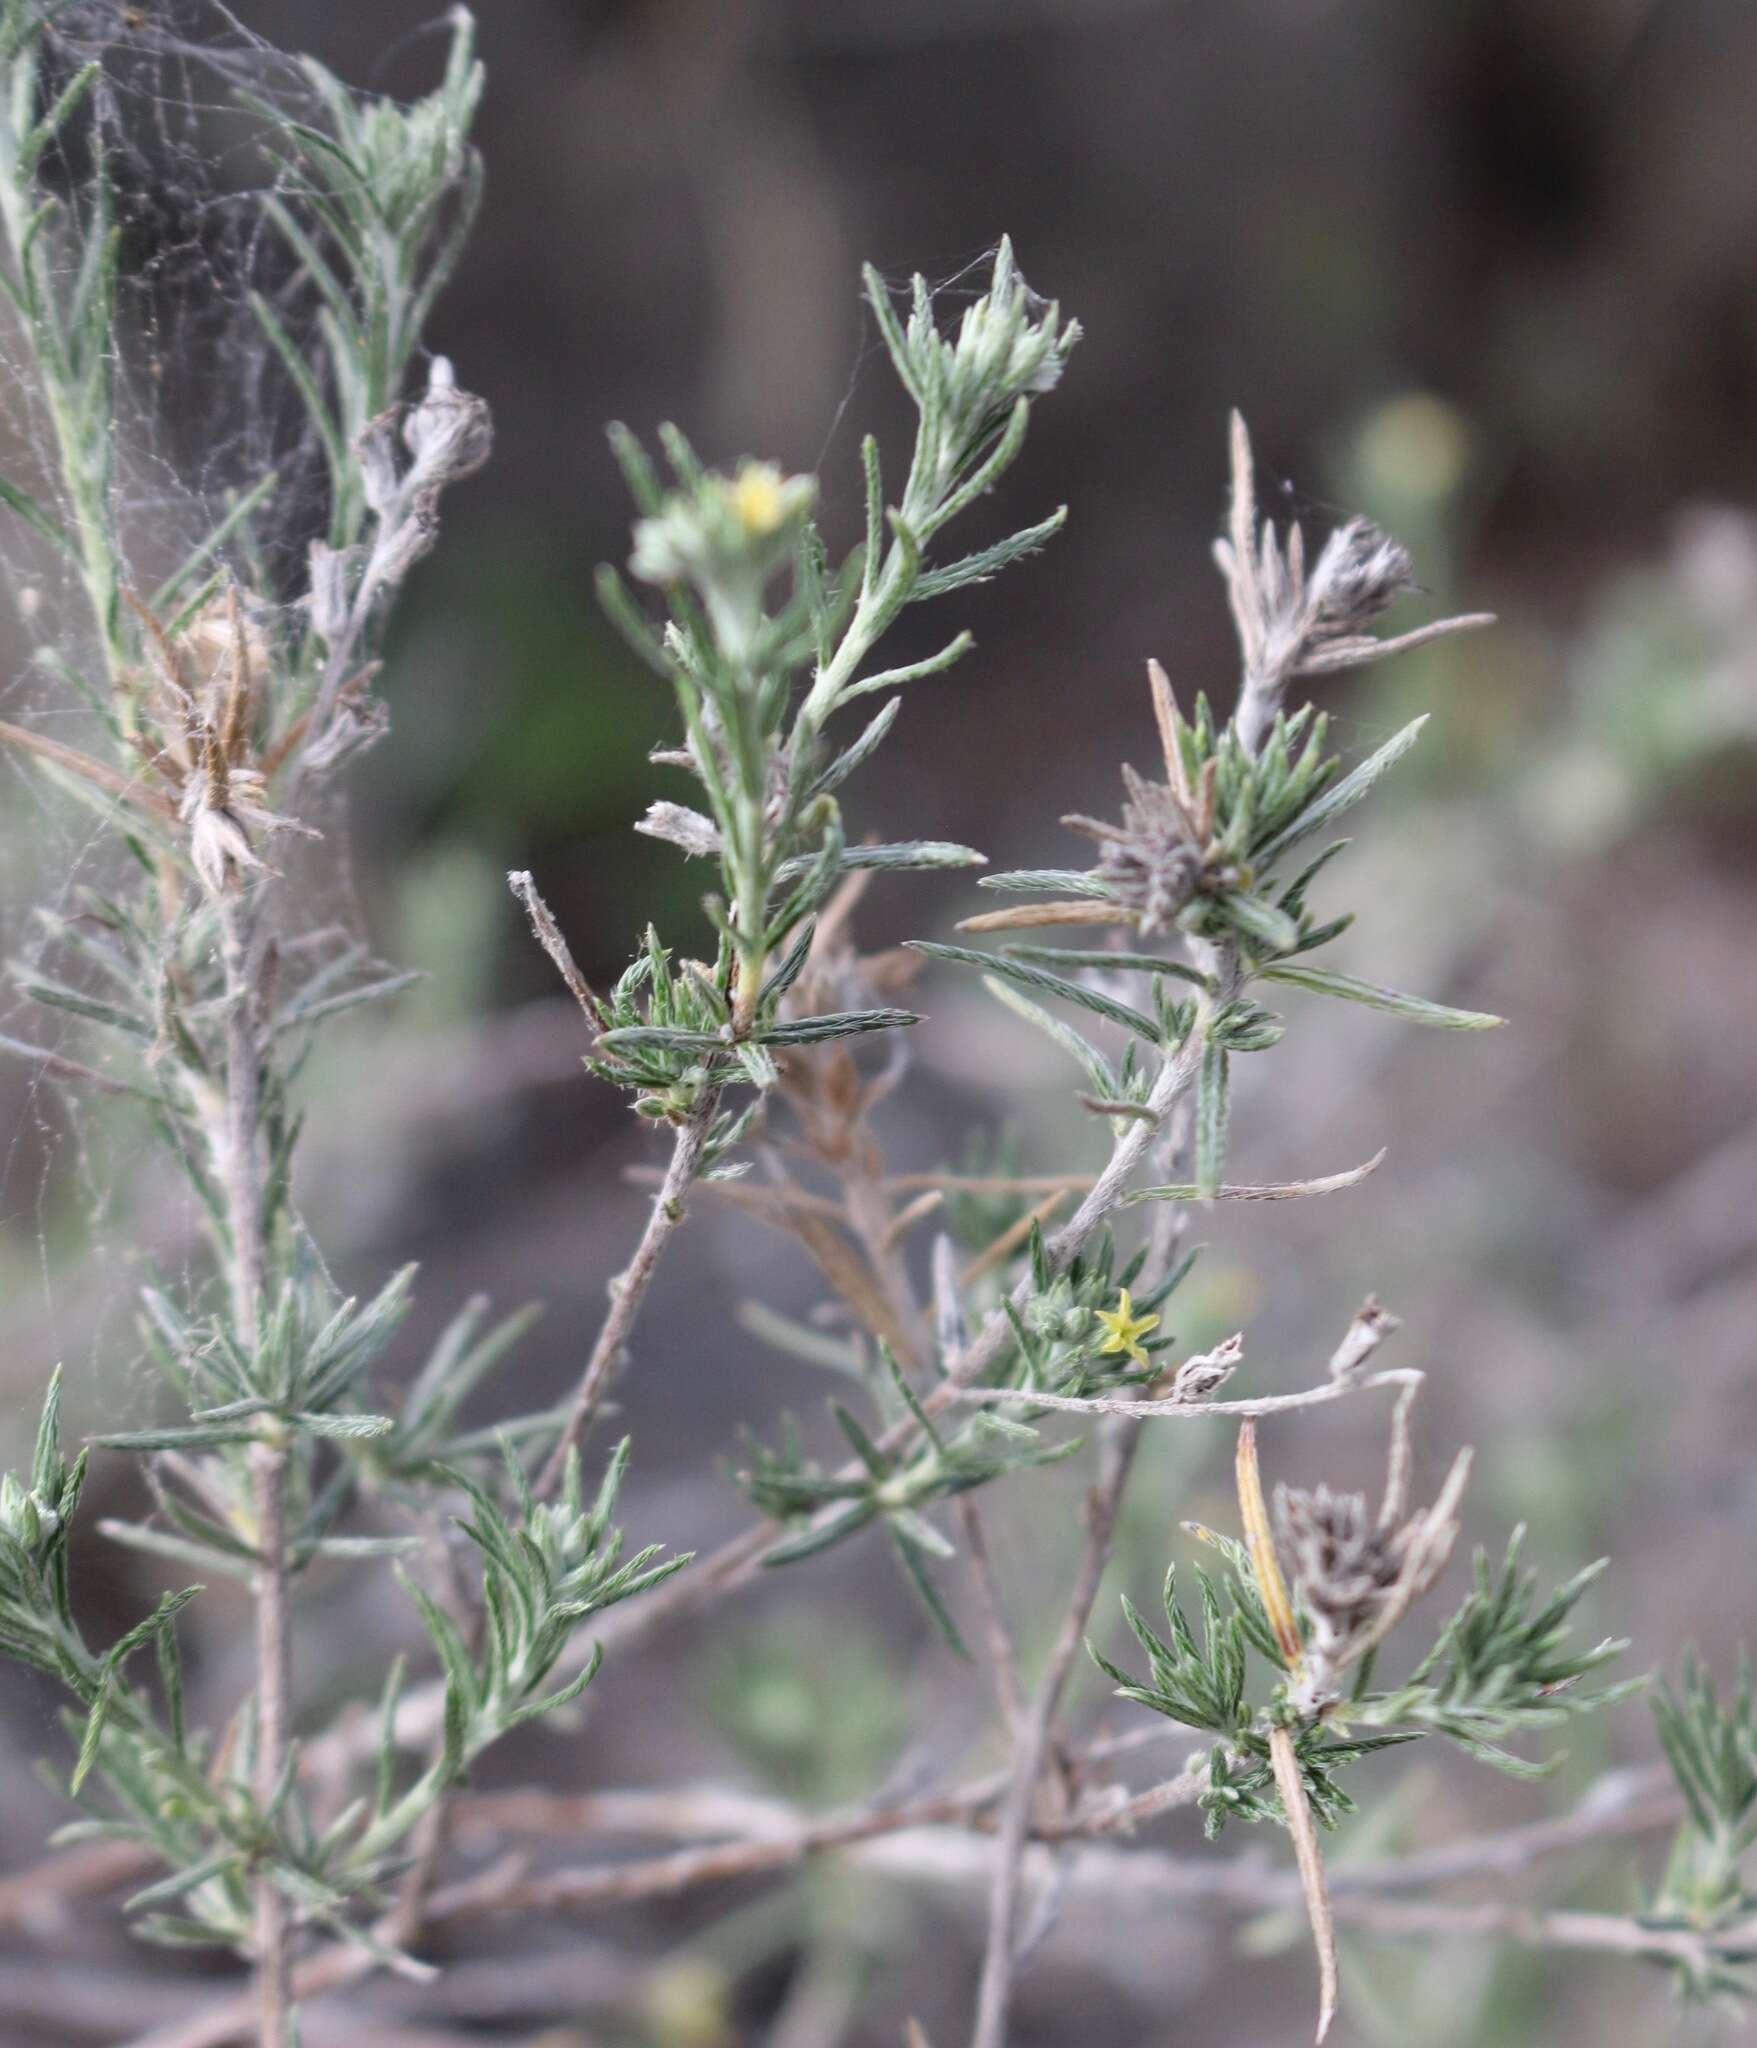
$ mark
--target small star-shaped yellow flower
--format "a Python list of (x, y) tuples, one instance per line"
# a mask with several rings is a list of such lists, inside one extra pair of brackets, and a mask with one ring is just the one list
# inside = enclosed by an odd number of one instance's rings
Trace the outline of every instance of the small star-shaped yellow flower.
[(1117, 1309), (1097, 1311), (1097, 1318), (1105, 1327), (1107, 1334), (1100, 1348), (1101, 1354), (1125, 1354), (1138, 1365), (1145, 1366), (1149, 1358), (1140, 1340), (1158, 1327), (1161, 1319), (1158, 1315), (1135, 1316), (1128, 1289), (1119, 1292)]

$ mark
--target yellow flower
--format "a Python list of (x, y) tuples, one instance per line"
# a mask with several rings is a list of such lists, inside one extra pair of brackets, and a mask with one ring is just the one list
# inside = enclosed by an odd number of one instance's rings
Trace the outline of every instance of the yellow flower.
[(1135, 1316), (1128, 1289), (1119, 1292), (1117, 1309), (1097, 1311), (1097, 1318), (1105, 1327), (1107, 1335), (1100, 1348), (1101, 1354), (1125, 1354), (1136, 1364), (1146, 1366), (1149, 1358), (1140, 1340), (1158, 1327), (1161, 1319), (1158, 1315)]
[(743, 465), (728, 492), (734, 514), (747, 533), (759, 539), (775, 532), (787, 516), (788, 503), (780, 470), (772, 464), (751, 462)]

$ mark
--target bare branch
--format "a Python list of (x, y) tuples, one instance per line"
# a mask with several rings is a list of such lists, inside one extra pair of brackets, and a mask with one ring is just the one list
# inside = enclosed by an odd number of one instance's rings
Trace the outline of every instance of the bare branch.
[(1117, 1416), (1159, 1420), (1188, 1420), (1211, 1417), (1252, 1418), (1327, 1404), (1386, 1386), (1406, 1387), (1419, 1384), (1424, 1376), (1413, 1368), (1399, 1368), (1351, 1381), (1330, 1381), (1298, 1392), (1227, 1401), (1178, 1402), (1111, 1396), (1074, 1397), (1054, 1395), (1040, 1390), (996, 1388), (955, 1388), (947, 1396), (948, 1401), (961, 1405), (1005, 1406), (1010, 1404), (1076, 1414)]
[(540, 1498), (551, 1496), (561, 1485), (570, 1455), (582, 1439), (631, 1332), (666, 1247), (684, 1217), (686, 1197), (696, 1177), (719, 1106), (718, 1092), (710, 1090), (675, 1134), (672, 1157), (637, 1247), (627, 1266), (610, 1282), (611, 1305), (570, 1405), (563, 1428), (544, 1465), (535, 1490)]
[(1087, 1498), (1085, 1541), (1072, 1591), (1028, 1716), (1015, 1745), (1011, 1782), (1003, 1808), (990, 1896), (989, 1923), (972, 2048), (1004, 2048), (1014, 1972), (1022, 1859), (1043, 1764), (1063, 1688), (1084, 1637), (1086, 1624), (1111, 1552), (1116, 1520), (1138, 1441), (1137, 1431), (1112, 1423), (1101, 1439), (1099, 1472)]
[(1321, 2045), (1327, 2034), (1337, 2007), (1338, 1983), (1334, 1923), (1327, 1893), (1323, 1861), (1312, 1814), (1290, 1730), (1280, 1724), (1269, 1731), (1270, 1758), (1296, 1860), (1319, 1965), (1320, 1997), (1316, 2039)]
[(600, 1020), (595, 999), (553, 915), (528, 871), (510, 871), (507, 876), (508, 886), (524, 907), (536, 938), (555, 966), (568, 990), (574, 997), (594, 1034), (600, 1029)]

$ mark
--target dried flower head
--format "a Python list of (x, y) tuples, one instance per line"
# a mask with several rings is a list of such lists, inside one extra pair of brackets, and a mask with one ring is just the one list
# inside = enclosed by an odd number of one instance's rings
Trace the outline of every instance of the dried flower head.
[(436, 356), (431, 369), (428, 386), (420, 401), (409, 408), (402, 422), (402, 439), (414, 462), (404, 484), (417, 491), (437, 491), (482, 469), (492, 453), (492, 418), (486, 401), (457, 387), (450, 359)]
[(143, 626), (148, 658), (146, 676), (136, 684), (133, 737), (145, 761), (170, 788), (176, 816), (187, 828), (189, 859), (204, 887), (215, 897), (237, 888), (245, 874), (265, 868), (252, 835), (297, 828), (267, 805), (265, 768), (256, 748), (260, 679), (268, 660), (268, 643), (235, 584), (203, 607), (185, 630), (173, 638), (138, 600), (129, 599)]
[[(723, 844), (722, 836), (711, 819), (693, 808), (667, 800), (655, 800), (633, 829), (642, 834), (675, 845), (692, 858), (718, 858)], [(683, 764), (688, 765), (691, 758), (685, 755)]]
[(1278, 1487), (1274, 1498), (1278, 1539), (1291, 1561), (1296, 1594), (1309, 1622), (1299, 1693), (1302, 1707), (1314, 1712), (1335, 1695), (1339, 1677), (1379, 1643), (1418, 1597), (1432, 1586), (1449, 1559), (1459, 1532), (1457, 1510), (1471, 1466), (1471, 1451), (1460, 1451), (1432, 1507), (1405, 1513), (1404, 1498), (1408, 1464), (1407, 1405), (1396, 1418), (1385, 1498), (1375, 1518), (1360, 1493), (1337, 1493), (1322, 1485), (1311, 1491)]
[(1243, 1359), (1243, 1333), (1236, 1333), (1208, 1351), (1197, 1354), (1183, 1361), (1177, 1368), (1161, 1397), (1179, 1403), (1195, 1402), (1209, 1397), (1230, 1379)]
[(1412, 559), (1404, 545), (1365, 518), (1356, 517), (1331, 534), (1310, 574), (1304, 595), (1307, 652), (1324, 643), (1363, 633), (1397, 598), (1416, 589)]
[[(488, 459), (492, 445), (492, 418), (485, 400), (458, 388), (448, 359), (435, 357), (425, 394), (412, 406), (394, 405), (367, 422), (355, 441), (364, 500), (380, 523), (367, 574), (371, 587), (394, 587), (435, 544), (441, 495), (448, 486), (476, 472)], [(400, 459), (399, 441), (409, 460)]]
[(1241, 415), (1232, 418), (1232, 482), (1227, 531), (1215, 544), (1215, 558), (1225, 577), (1244, 664), (1237, 726), (1246, 748), (1254, 753), (1269, 729), (1289, 681), (1296, 675), (1335, 672), (1407, 650), (1438, 636), (1493, 622), (1487, 615), (1467, 615), (1441, 620), (1388, 640), (1376, 639), (1370, 627), (1397, 598), (1415, 589), (1411, 558), (1403, 545), (1365, 518), (1354, 518), (1330, 535), (1308, 575), (1304, 534), (1297, 523), (1289, 527), (1284, 541), (1272, 521), (1258, 518), (1251, 444)]
[(1204, 851), (1192, 820), (1168, 786), (1150, 782), (1125, 764), (1121, 772), (1126, 795), (1119, 824), (1073, 814), (1063, 817), (1063, 824), (1096, 840), (1101, 848), (1097, 871), (1115, 900), (1138, 912), (1138, 928), (1144, 937), (1168, 928), (1195, 895), (1204, 871)]
[(1420, 1531), (1416, 1522), (1391, 1530), (1378, 1529), (1362, 1493), (1335, 1493), (1323, 1484), (1311, 1491), (1278, 1487), (1274, 1498), (1278, 1538), (1291, 1563), (1296, 1590), (1310, 1622), (1309, 1653), (1333, 1667), (1340, 1667), (1346, 1647), (1379, 1619), (1402, 1578), (1409, 1544)]
[(1360, 1371), (1385, 1340), (1401, 1327), (1400, 1319), (1383, 1307), (1375, 1295), (1369, 1295), (1358, 1310), (1329, 1361), (1329, 1372), (1332, 1379), (1338, 1381), (1348, 1379)]

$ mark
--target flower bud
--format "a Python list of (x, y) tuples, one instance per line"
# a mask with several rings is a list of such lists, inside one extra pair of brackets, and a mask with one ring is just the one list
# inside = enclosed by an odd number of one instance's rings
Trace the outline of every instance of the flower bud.
[(1331, 1379), (1341, 1382), (1359, 1372), (1378, 1347), (1401, 1326), (1398, 1318), (1382, 1307), (1375, 1296), (1369, 1295), (1356, 1314), (1328, 1363)]
[(492, 446), (492, 418), (487, 402), (456, 387), (448, 360), (436, 358), (426, 394), (405, 416), (401, 436), (414, 461), (404, 486), (412, 490), (438, 490), (479, 470), (488, 461)]

